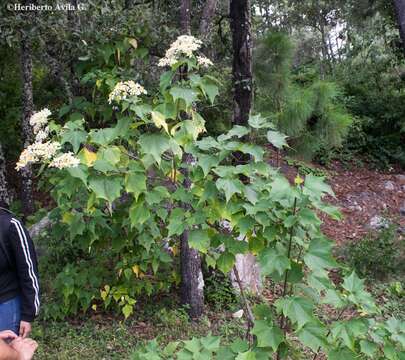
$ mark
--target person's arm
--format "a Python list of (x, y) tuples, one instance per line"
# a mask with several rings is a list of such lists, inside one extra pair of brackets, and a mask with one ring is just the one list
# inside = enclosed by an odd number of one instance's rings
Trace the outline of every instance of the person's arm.
[(19, 360), (19, 355), (16, 350), (15, 350), (10, 346), (5, 343), (1, 338), (0, 341), (0, 360)]
[(12, 218), (10, 224), (9, 232), (8, 232), (11, 245), (16, 263), (16, 268), (21, 290), (21, 318), (20, 335), (27, 336), (30, 330), (30, 324), (39, 313), (40, 302), (39, 297), (39, 288), (37, 264), (37, 259), (34, 246), (28, 232), (18, 219)]

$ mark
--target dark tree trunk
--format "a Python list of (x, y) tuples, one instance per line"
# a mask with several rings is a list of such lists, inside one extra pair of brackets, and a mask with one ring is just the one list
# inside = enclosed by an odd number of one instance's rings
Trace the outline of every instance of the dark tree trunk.
[[(32, 143), (33, 135), (31, 127), (29, 123), (30, 118), (33, 112), (33, 97), (32, 74), (32, 68), (31, 45), (28, 37), (23, 31), (21, 42), (21, 57), (22, 89), (22, 119), (21, 123), (23, 144), (25, 148)], [(34, 212), (33, 188), (32, 177), (32, 171), (30, 166), (27, 166), (21, 170), (21, 179), (22, 183), (21, 190), (21, 200), (22, 202), (24, 215), (27, 216)]]
[(0, 144), (0, 204), (2, 203), (6, 204), (10, 204), (10, 198), (6, 176), (7, 171), (6, 170), (6, 162), (4, 154), (1, 143)]
[(397, 18), (402, 45), (404, 53), (405, 55), (405, 0), (394, 0), (394, 2)]
[[(191, 318), (198, 318), (202, 315), (204, 308), (204, 295), (203, 291), (204, 285), (203, 277), (201, 267), (201, 258), (199, 252), (189, 247), (189, 231), (187, 228), (181, 236), (181, 253), (180, 258), (181, 264), (181, 303), (189, 307), (188, 311)], [(191, 34), (191, 0), (181, 0), (181, 16), (182, 34)], [(184, 168), (183, 172), (184, 176), (184, 180), (183, 185), (187, 192), (190, 190), (191, 186), (188, 169), (193, 161), (192, 155), (185, 153), (182, 160)], [(187, 77), (187, 69), (181, 70), (183, 77)], [(188, 204), (182, 204), (186, 209), (191, 206)]]
[(214, 16), (218, 1), (219, 0), (206, 0), (206, 3), (204, 7), (201, 20), (199, 29), (200, 37), (203, 41), (209, 42), (211, 38), (211, 30)]
[(230, 20), (233, 43), (233, 73), (234, 95), (234, 108), (233, 123), (241, 125), (246, 125), (248, 121), (252, 103), (252, 49), (251, 26), (250, 15), (251, 17), (250, 0), (231, 0), (230, 7)]
[(181, 27), (183, 34), (191, 34), (191, 0), (181, 0), (180, 13), (180, 19)]

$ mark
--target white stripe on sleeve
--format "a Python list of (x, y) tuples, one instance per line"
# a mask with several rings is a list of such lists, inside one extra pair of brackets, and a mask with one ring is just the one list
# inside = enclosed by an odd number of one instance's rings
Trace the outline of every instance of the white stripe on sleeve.
[(28, 274), (32, 282), (33, 288), (35, 292), (34, 304), (35, 306), (35, 315), (38, 315), (40, 302), (39, 299), (39, 289), (38, 280), (35, 273), (32, 260), (30, 255), (28, 242), (26, 235), (20, 222), (15, 219), (10, 220), (16, 228), (19, 235), (20, 242), (24, 253), (25, 259), (28, 269)]

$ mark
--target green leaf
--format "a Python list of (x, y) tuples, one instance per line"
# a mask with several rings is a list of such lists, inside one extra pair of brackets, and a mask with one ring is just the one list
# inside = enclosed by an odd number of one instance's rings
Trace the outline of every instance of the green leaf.
[(163, 353), (163, 355), (168, 356), (173, 356), (180, 343), (179, 341), (173, 341), (175, 342), (171, 342), (164, 348)]
[(106, 174), (109, 172), (112, 172), (117, 170), (116, 166), (113, 165), (109, 162), (103, 159), (98, 159), (94, 162), (93, 167), (94, 169), (103, 173)]
[(73, 130), (68, 129), (64, 128), (62, 132), (61, 139), (61, 144), (70, 143), (72, 146), (73, 150), (76, 154), (79, 149), (81, 144), (86, 142), (88, 134), (85, 131), (77, 129)]
[(308, 195), (313, 196), (316, 198), (321, 198), (324, 194), (328, 194), (334, 196), (334, 194), (332, 188), (324, 181), (324, 177), (318, 177), (311, 174), (308, 174), (305, 178), (304, 188), (303, 190), (304, 194)]
[(256, 335), (258, 344), (256, 345), (259, 347), (271, 347), (275, 353), (279, 346), (284, 340), (284, 336), (280, 328), (274, 325), (269, 325), (268, 321), (262, 320), (256, 320), (254, 327), (252, 330), (252, 334)]
[(207, 176), (212, 168), (218, 165), (220, 161), (220, 159), (216, 156), (214, 156), (202, 154), (198, 156), (198, 164), (202, 169), (204, 173), (205, 176)]
[(230, 202), (229, 201), (233, 195), (238, 193), (240, 194), (242, 193), (244, 189), (244, 185), (241, 181), (237, 179), (219, 178), (216, 182), (217, 189), (220, 191), (224, 191), (226, 200), (226, 202)]
[(90, 142), (104, 146), (105, 146), (109, 145), (117, 136), (117, 131), (113, 128), (107, 128), (103, 129), (99, 129), (90, 131)]
[(210, 237), (207, 230), (191, 230), (189, 234), (189, 246), (203, 253), (206, 253), (210, 245)]
[(221, 135), (218, 137), (218, 141), (222, 142), (230, 139), (233, 137), (237, 137), (240, 138), (250, 133), (250, 130), (246, 127), (238, 125), (235, 125), (232, 129), (228, 131), (228, 133)]
[(239, 353), (235, 359), (236, 360), (256, 360), (256, 354), (252, 351), (249, 350), (249, 351), (243, 353)]
[(276, 306), (279, 311), (281, 310), (285, 316), (289, 318), (292, 322), (298, 324), (298, 330), (308, 323), (313, 322), (313, 304), (306, 299), (301, 297), (295, 296), (291, 296), (280, 299), (276, 301)]
[(208, 337), (201, 338), (201, 344), (203, 347), (205, 349), (211, 352), (215, 352), (219, 349), (220, 345), (220, 340), (222, 339), (218, 336), (206, 336)]
[(330, 269), (338, 266), (332, 255), (332, 251), (333, 243), (324, 238), (316, 238), (311, 241), (308, 250), (304, 257), (304, 261), (308, 267), (314, 271), (321, 271), (321, 272), (325, 269)]
[(216, 84), (205, 77), (204, 76), (203, 82), (202, 80), (201, 86), (204, 92), (208, 97), (212, 105), (213, 103), (214, 105), (215, 97), (219, 94), (219, 90), (217, 85)]
[(290, 184), (287, 179), (281, 176), (277, 176), (271, 184), (271, 187), (270, 196), (273, 200), (277, 200), (285, 198), (290, 196), (291, 192), (291, 188)]
[(138, 199), (139, 195), (147, 190), (146, 183), (146, 178), (145, 174), (141, 173), (133, 172), (131, 172), (126, 175), (125, 180), (125, 188), (128, 193), (133, 193), (135, 197), (136, 201)]
[(262, 147), (257, 145), (247, 144), (242, 144), (239, 148), (240, 151), (244, 153), (248, 154), (254, 157), (255, 162), (259, 162), (263, 160), (264, 151)]
[(151, 215), (149, 210), (145, 205), (143, 201), (135, 201), (132, 205), (129, 210), (129, 215), (132, 227), (136, 227), (136, 225), (141, 225), (150, 218)]
[(288, 146), (286, 140), (287, 136), (277, 131), (271, 131), (271, 130), (267, 132), (267, 138), (270, 143), (274, 146), (279, 149), (281, 149), (286, 146)]
[(276, 272), (281, 276), (284, 274), (286, 270), (291, 268), (290, 259), (289, 261), (288, 257), (277, 248), (267, 248), (262, 252), (261, 252), (258, 259), (261, 266), (262, 275), (270, 275)]
[(378, 346), (375, 344), (367, 340), (361, 340), (360, 343), (361, 352), (365, 354), (369, 357), (373, 358), (378, 350)]
[(328, 355), (328, 360), (359, 360), (355, 353), (346, 348), (344, 349), (334, 350), (329, 352)]
[(297, 333), (299, 340), (306, 346), (310, 348), (315, 352), (317, 352), (319, 347), (326, 348), (328, 344), (326, 338), (327, 332), (323, 324), (317, 322), (315, 323), (308, 323), (300, 329)]
[(163, 91), (169, 87), (174, 76), (174, 73), (170, 70), (165, 72), (160, 76), (160, 90)]
[(184, 217), (185, 213), (183, 209), (181, 208), (175, 208), (171, 213), (169, 219), (169, 223), (167, 227), (168, 231), (168, 236), (170, 237), (174, 235), (180, 235), (184, 232), (185, 228), (185, 219)]
[(346, 321), (338, 321), (333, 324), (331, 330), (332, 335), (334, 339), (340, 338), (343, 342), (345, 346), (354, 351), (355, 351), (355, 347), (356, 337), (363, 336), (367, 333), (368, 329), (367, 325), (360, 319), (353, 319)]
[(162, 154), (170, 149), (171, 145), (169, 139), (165, 136), (161, 134), (144, 134), (140, 136), (140, 137), (138, 142), (140, 146), (143, 153), (146, 154), (150, 154), (157, 163), (160, 164)]
[(89, 180), (89, 187), (95, 194), (97, 198), (104, 199), (111, 203), (119, 197), (120, 195), (122, 183), (120, 178), (116, 177), (108, 177), (102, 176), (104, 177), (91, 177)]
[(360, 279), (355, 272), (354, 270), (350, 275), (350, 276), (344, 278), (343, 287), (345, 289), (350, 292), (354, 293), (361, 292), (364, 290), (364, 280)]
[(183, 99), (188, 107), (192, 105), (198, 98), (197, 94), (194, 90), (187, 88), (176, 86), (175, 86), (170, 89), (170, 94), (172, 95), (175, 102), (179, 99)]
[(67, 169), (68, 173), (73, 177), (82, 180), (82, 181), (87, 187), (87, 179), (89, 174), (88, 173), (87, 167), (86, 167), (83, 165), (79, 165), (79, 166)]
[(251, 115), (249, 118), (248, 122), (251, 127), (256, 129), (267, 128), (274, 128), (274, 126), (268, 119), (264, 118), (259, 114), (257, 115)]
[(111, 146), (106, 148), (99, 151), (97, 157), (108, 162), (112, 165), (116, 165), (120, 160), (121, 154), (121, 150), (116, 146)]
[(124, 314), (126, 320), (133, 312), (133, 306), (128, 304), (126, 304), (122, 309), (123, 314)]
[(219, 270), (226, 274), (231, 271), (235, 263), (235, 256), (232, 254), (228, 252), (223, 252), (217, 261), (217, 266)]

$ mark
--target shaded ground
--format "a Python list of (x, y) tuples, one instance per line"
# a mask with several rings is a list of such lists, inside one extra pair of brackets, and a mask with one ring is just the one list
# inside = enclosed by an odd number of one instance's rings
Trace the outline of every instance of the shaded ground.
[[(343, 216), (343, 221), (335, 221), (325, 216), (321, 216), (324, 223), (322, 229), (328, 237), (335, 240), (338, 245), (351, 240), (357, 240), (363, 237), (371, 230), (384, 225), (384, 219), (394, 222), (404, 231), (405, 227), (405, 214), (401, 213), (405, 208), (405, 173), (398, 170), (388, 174), (365, 168), (356, 168), (346, 169), (339, 162), (335, 162), (327, 169), (319, 167), (315, 168), (327, 173), (327, 180), (335, 192), (336, 198), (329, 197), (327, 201), (339, 207)], [(292, 166), (284, 162), (282, 166), (282, 171), (291, 180), (296, 176), (299, 166)]]

